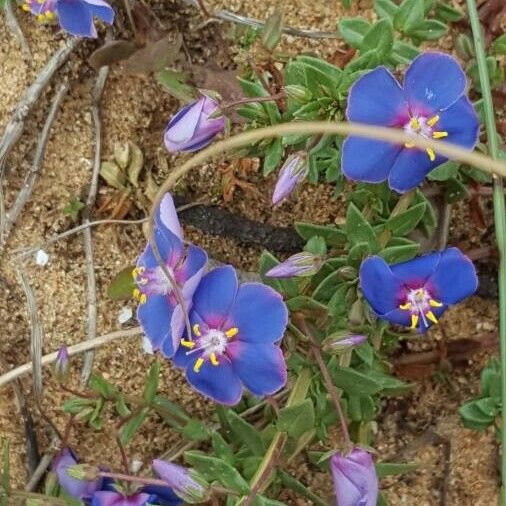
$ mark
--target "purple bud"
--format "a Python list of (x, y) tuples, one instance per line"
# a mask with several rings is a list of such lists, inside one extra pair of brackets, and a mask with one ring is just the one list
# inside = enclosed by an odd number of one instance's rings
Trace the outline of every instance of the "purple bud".
[(153, 469), (160, 479), (166, 482), (176, 495), (186, 503), (193, 504), (207, 501), (208, 492), (208, 484), (200, 474), (193, 470), (185, 468), (176, 464), (158, 459), (154, 459), (152, 465)]
[(322, 343), (322, 347), (325, 351), (329, 353), (333, 353), (342, 351), (359, 346), (367, 341), (367, 336), (361, 335), (350, 335), (345, 331), (343, 332), (337, 332), (327, 337)]
[(65, 345), (61, 345), (58, 351), (53, 370), (53, 373), (56, 379), (60, 383), (64, 383), (68, 376), (70, 365), (69, 360), (69, 356), (67, 348)]
[(322, 258), (309, 252), (303, 251), (305, 252), (298, 253), (290, 257), (286, 260), (267, 271), (265, 275), (268, 277), (279, 278), (311, 276), (317, 273), (323, 262)]
[(126, 496), (120, 492), (112, 491), (106, 490), (108, 491), (102, 491), (96, 492), (93, 496), (92, 506), (146, 506), (155, 504), (159, 504), (157, 502), (151, 503), (152, 497), (150, 494), (141, 492)]
[(308, 167), (305, 156), (299, 154), (288, 157), (280, 170), (278, 179), (272, 197), (272, 204), (275, 205), (284, 199), (292, 192), (296, 185), (302, 181), (306, 176), (308, 172)]
[(92, 496), (95, 491), (101, 487), (101, 479), (89, 480), (80, 480), (72, 478), (68, 473), (69, 468), (76, 465), (77, 461), (73, 454), (68, 448), (63, 448), (54, 460), (52, 464), (52, 471), (56, 473), (61, 487), (71, 496), (78, 499), (88, 498)]
[(371, 454), (359, 448), (354, 448), (346, 457), (337, 452), (332, 457), (330, 461), (330, 466), (333, 479), (337, 502), (337, 506), (376, 506), (378, 495), (379, 485), (373, 460)]
[(203, 97), (192, 103), (182, 108), (169, 122), (166, 128), (164, 136), (165, 146), (169, 152), (179, 152), (181, 151), (190, 152), (198, 150), (208, 145), (216, 135), (223, 131), (225, 127), (226, 120), (224, 116), (210, 118), (218, 109), (218, 103), (214, 100), (207, 96)]

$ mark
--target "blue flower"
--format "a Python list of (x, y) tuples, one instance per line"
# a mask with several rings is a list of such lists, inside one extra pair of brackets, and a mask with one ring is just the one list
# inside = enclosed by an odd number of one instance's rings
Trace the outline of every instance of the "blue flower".
[(280, 295), (268, 286), (258, 283), (246, 283), (239, 286), (235, 270), (229, 265), (212, 270), (204, 276), (194, 296), (190, 319), (194, 335), (184, 337), (174, 359), (175, 365), (185, 369), (187, 379), (196, 390), (217, 402), (227, 405), (236, 405), (241, 398), (243, 386), (256, 396), (272, 395), (285, 385), (287, 378), (286, 364), (278, 343), (283, 336), (288, 322), (288, 311)]
[(31, 12), (36, 15), (38, 21), (44, 23), (53, 21), (57, 19), (62, 29), (74, 36), (90, 37), (95, 38), (97, 34), (93, 19), (95, 16), (108, 24), (112, 24), (114, 20), (115, 14), (111, 6), (103, 0), (26, 0), (26, 3), (22, 6), (24, 10)]
[(182, 239), (182, 232), (172, 197), (168, 192), (162, 200), (156, 214), (155, 227), (155, 241), (166, 267), (176, 282), (185, 306), (184, 310), (178, 303), (174, 288), (163, 270), (157, 261), (152, 248), (149, 244), (139, 258), (133, 274), (137, 287), (134, 291), (134, 295), (139, 301), (137, 317), (154, 350), (161, 350), (165, 356), (172, 357), (178, 347), (185, 326), (184, 311), (191, 307), (192, 297), (203, 275), (207, 261), (207, 255), (204, 250), (193, 245), (185, 246)]
[[(379, 67), (361, 77), (350, 89), (346, 114), (348, 120), (382, 126), (402, 128), (405, 132), (427, 138), (442, 139), (471, 150), (478, 140), (479, 123), (475, 110), (465, 94), (466, 82), (465, 74), (453, 57), (442, 53), (428, 52), (417, 57), (408, 68), (402, 86), (385, 67)], [(430, 171), (448, 160), (431, 149), (425, 151), (415, 148), (413, 144), (398, 145), (375, 140), (351, 136), (344, 141), (342, 151), (342, 172), (351, 180), (377, 183), (387, 180), (390, 188), (402, 194), (418, 186)]]
[(367, 258), (362, 264), (360, 270), (360, 285), (365, 298), (375, 312), (379, 317), (392, 323), (419, 329), (420, 334), (425, 332), (433, 323), (437, 323), (439, 318), (450, 305), (458, 303), (476, 291), (478, 283), (475, 267), (469, 258), (456, 248), (449, 248), (443, 251), (424, 255), (409, 261), (389, 266), (382, 258), (375, 256)]

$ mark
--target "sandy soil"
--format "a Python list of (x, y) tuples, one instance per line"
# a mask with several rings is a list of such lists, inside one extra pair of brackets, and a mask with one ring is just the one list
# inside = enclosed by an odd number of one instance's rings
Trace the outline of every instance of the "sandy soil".
[[(381, 416), (375, 445), (381, 457), (422, 463), (418, 470), (400, 478), (384, 480), (383, 488), (392, 505), (494, 505), (498, 494), (497, 447), (492, 433), (477, 434), (463, 429), (455, 413), (458, 406), (478, 390), (479, 371), (488, 357), (484, 353), (466, 366), (452, 372), (418, 381), (410, 396), (386, 402)], [(15, 276), (14, 250), (36, 244), (75, 225), (62, 211), (73, 195), (85, 200), (91, 174), (93, 151), (90, 91), (96, 75), (83, 63), (95, 44), (87, 42), (74, 54), (57, 79), (70, 78), (72, 86), (53, 127), (44, 166), (32, 198), (12, 234), (3, 255), (0, 278), (4, 295), (0, 302), (2, 371), (26, 361), (29, 355), (29, 332), (24, 295)], [(108, 78), (102, 102), (104, 137), (103, 158), (110, 157), (116, 140), (133, 140), (143, 149), (147, 167), (158, 182), (184, 157), (168, 157), (161, 142), (162, 129), (179, 104), (162, 91), (151, 76), (126, 75), (119, 67), (113, 67)], [(81, 235), (76, 235), (47, 249), (49, 263), (41, 268), (31, 257), (24, 267), (35, 292), (44, 333), (44, 353), (55, 350), (61, 343), (73, 344), (84, 340), (86, 320), (86, 282)], [(208, 199), (253, 219), (283, 225), (302, 219), (323, 223), (338, 222), (343, 212), (342, 200), (334, 199), (331, 185), (305, 186), (292, 200), (272, 211), (264, 198), (256, 198), (237, 189), (231, 202), (224, 204), (221, 198), (222, 174), (216, 167), (233, 163), (222, 161), (200, 168), (179, 187), (194, 199)], [(19, 13), (20, 21), (35, 58), (27, 63), (8, 31), (4, 18), (0, 16), (0, 90), (0, 131), (5, 126), (17, 101), (52, 53), (63, 43), (63, 36), (36, 25), (33, 20)], [(115, 272), (132, 263), (145, 242), (138, 226), (109, 226), (93, 230), (98, 296), (98, 335), (125, 327), (118, 322), (118, 314), (125, 305), (134, 309), (134, 302), (112, 302), (105, 297), (108, 284)], [(142, 352), (140, 340), (136, 338), (107, 345), (96, 353), (95, 368), (132, 395), (141, 393), (144, 373), (153, 359)], [(186, 20), (186, 43), (195, 64), (214, 61), (217, 46), (223, 47), (219, 27), (211, 25), (199, 30), (200, 17), (188, 17), (176, 7), (177, 0), (170, 0), (163, 9), (161, 1), (155, 3), (156, 11), (165, 23)], [(5, 187), (6, 203), (10, 204), (31, 162), (34, 146), (54, 91), (52, 86), (42, 97), (27, 122), (25, 133), (9, 160)], [(443, 321), (447, 338), (474, 337), (498, 327), (496, 303), (474, 298), (447, 313)], [(288, 25), (332, 31), (342, 10), (340, 0), (287, 0), (282, 3)], [(0, 436), (9, 438), (12, 445), (12, 474), (17, 485), (26, 481), (24, 431), (9, 387), (0, 391)], [(187, 229), (188, 238), (209, 249), (212, 256), (246, 270), (255, 270), (259, 249)], [(129, 449), (131, 456), (145, 462), (171, 447), (177, 435), (154, 418), (142, 428)], [(81, 427), (70, 438), (85, 459), (114, 466), (119, 464), (118, 454), (110, 436)], [(192, 415), (207, 416), (211, 405), (192, 393), (175, 369), (164, 363), (162, 387), (164, 394), (183, 405)], [(337, 41), (310, 41), (286, 36), (282, 46), (288, 53), (304, 49), (332, 58), (341, 43)], [(331, 482), (302, 456), (296, 464), (298, 475), (325, 495), (331, 495)], [(252, 0), (207, 3), (263, 18), (272, 10), (271, 4)], [(62, 429), (64, 421), (58, 406), (67, 395), (59, 392), (47, 373), (44, 408)], [(254, 169), (236, 175), (256, 184), (263, 196), (271, 192), (274, 176), (264, 180)], [(450, 230), (450, 242), (468, 241), (474, 247), (478, 241), (465, 235), (460, 224)], [(232, 68), (235, 51), (219, 51), (218, 65)], [(369, 3), (362, 0), (346, 15), (361, 13), (372, 17)], [(38, 435), (42, 450), (48, 441), (44, 423), (36, 415)], [(424, 346), (432, 349), (442, 337), (438, 327), (430, 333)], [(77, 388), (81, 359), (74, 359), (74, 384)], [(289, 494), (281, 498), (288, 504), (307, 504)], [(31, 383), (28, 377), (21, 382), (26, 395), (30, 397)], [(101, 181), (100, 192), (109, 191)], [(128, 217), (141, 217), (137, 211)]]

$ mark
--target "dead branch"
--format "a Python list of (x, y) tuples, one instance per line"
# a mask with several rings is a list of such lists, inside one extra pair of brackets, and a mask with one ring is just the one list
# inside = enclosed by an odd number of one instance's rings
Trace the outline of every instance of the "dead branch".
[(50, 444), (44, 455), (40, 459), (36, 468), (33, 472), (25, 487), (25, 491), (31, 492), (35, 489), (42, 478), (47, 469), (51, 463), (55, 454), (58, 450), (59, 446), (59, 439), (57, 436), (53, 436)]
[(27, 58), (31, 60), (32, 56), (29, 46), (20, 27), (11, 2), (10, 0), (6, 0), (4, 4), (5, 15), (7, 24), (9, 28), (20, 45), (22, 50)]
[[(88, 197), (86, 203), (86, 209), (83, 224), (90, 224), (90, 215), (95, 204), (101, 160), (102, 140), (102, 129), (100, 113), (100, 103), (103, 91), (109, 70), (109, 67), (101, 67), (99, 71), (94, 89), (92, 93), (92, 113), (95, 130), (95, 151), (94, 164)], [(84, 247), (88, 289), (87, 293), (88, 305), (87, 328), (87, 340), (93, 340), (96, 335), (96, 318), (97, 314), (96, 301), (96, 282), (94, 266), (91, 229), (88, 225), (83, 231)], [(92, 371), (94, 353), (91, 351), (85, 355), (81, 379), (83, 383), (87, 383)]]
[(47, 144), (54, 121), (63, 99), (69, 88), (68, 83), (62, 83), (55, 94), (36, 148), (33, 162), (29, 172), (26, 176), (21, 189), (14, 203), (5, 216), (5, 219), (0, 230), (0, 248), (4, 246), (12, 227), (20, 215), (25, 204), (29, 200), (42, 166), (45, 155)]
[(4, 133), (0, 142), (0, 179), (3, 175), (8, 155), (15, 144), (23, 132), (26, 118), (46, 86), (52, 78), (56, 71), (65, 63), (72, 53), (78, 46), (80, 42), (80, 38), (70, 38), (67, 43), (54, 54), (38, 75), (35, 81), (28, 87), (20, 101), (15, 108), (13, 115), (11, 119), (6, 126)]
[[(67, 349), (70, 356), (85, 352), (89, 350), (97, 348), (117, 339), (134, 337), (142, 334), (142, 329), (138, 326), (125, 330), (117, 331), (94, 338), (96, 339), (84, 341), (75, 345), (69, 346)], [(1, 376), (0, 377), (0, 387), (6, 385), (19, 377), (30, 373), (33, 367), (32, 362), (28, 362), (9, 371)], [(54, 352), (41, 357), (40, 365), (43, 366), (53, 363), (57, 357), (57, 352)]]

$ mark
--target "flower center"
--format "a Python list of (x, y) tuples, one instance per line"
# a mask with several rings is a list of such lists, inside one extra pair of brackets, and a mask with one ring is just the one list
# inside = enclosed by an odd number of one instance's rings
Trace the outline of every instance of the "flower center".
[(201, 331), (200, 325), (195, 324), (192, 329), (195, 336), (195, 340), (181, 340), (181, 345), (191, 350), (185, 354), (189, 355), (197, 352), (201, 352), (194, 365), (194, 371), (198, 373), (206, 360), (209, 360), (214, 367), (220, 365), (220, 357), (225, 353), (228, 342), (238, 333), (238, 328), (232, 327), (225, 331), (218, 329), (207, 328), (205, 331)]
[[(162, 267), (158, 266), (152, 269), (146, 269), (143, 267), (137, 267), (133, 269), (132, 276), (137, 286), (133, 291), (133, 296), (141, 303), (145, 303), (147, 299), (147, 296), (160, 295), (169, 295), (173, 290), (173, 285), (162, 268)], [(165, 266), (171, 275), (174, 279), (174, 272), (172, 268), (168, 266)]]
[(32, 13), (36, 15), (36, 19), (41, 23), (45, 23), (49, 22), (54, 21), (56, 17), (55, 8), (55, 0), (25, 0), (25, 3), (21, 6), (24, 11)]
[(440, 302), (433, 299), (429, 291), (424, 288), (420, 288), (416, 289), (411, 289), (407, 294), (405, 302), (398, 307), (402, 310), (410, 311), (411, 315), (411, 327), (412, 329), (416, 328), (421, 318), (421, 322), (427, 329), (429, 326), (428, 320), (437, 324), (438, 321), (431, 308), (443, 307), (443, 303)]
[[(423, 116), (412, 116), (409, 122), (404, 125), (404, 131), (409, 134), (414, 135), (418, 135), (428, 139), (440, 139), (448, 136), (448, 132), (433, 130), (440, 118), (438, 114), (430, 118), (427, 118)], [(426, 151), (429, 157), (430, 161), (434, 161), (436, 156), (435, 151), (431, 148), (426, 148)], [(413, 148), (416, 144), (409, 142), (405, 143), (405, 148)]]

